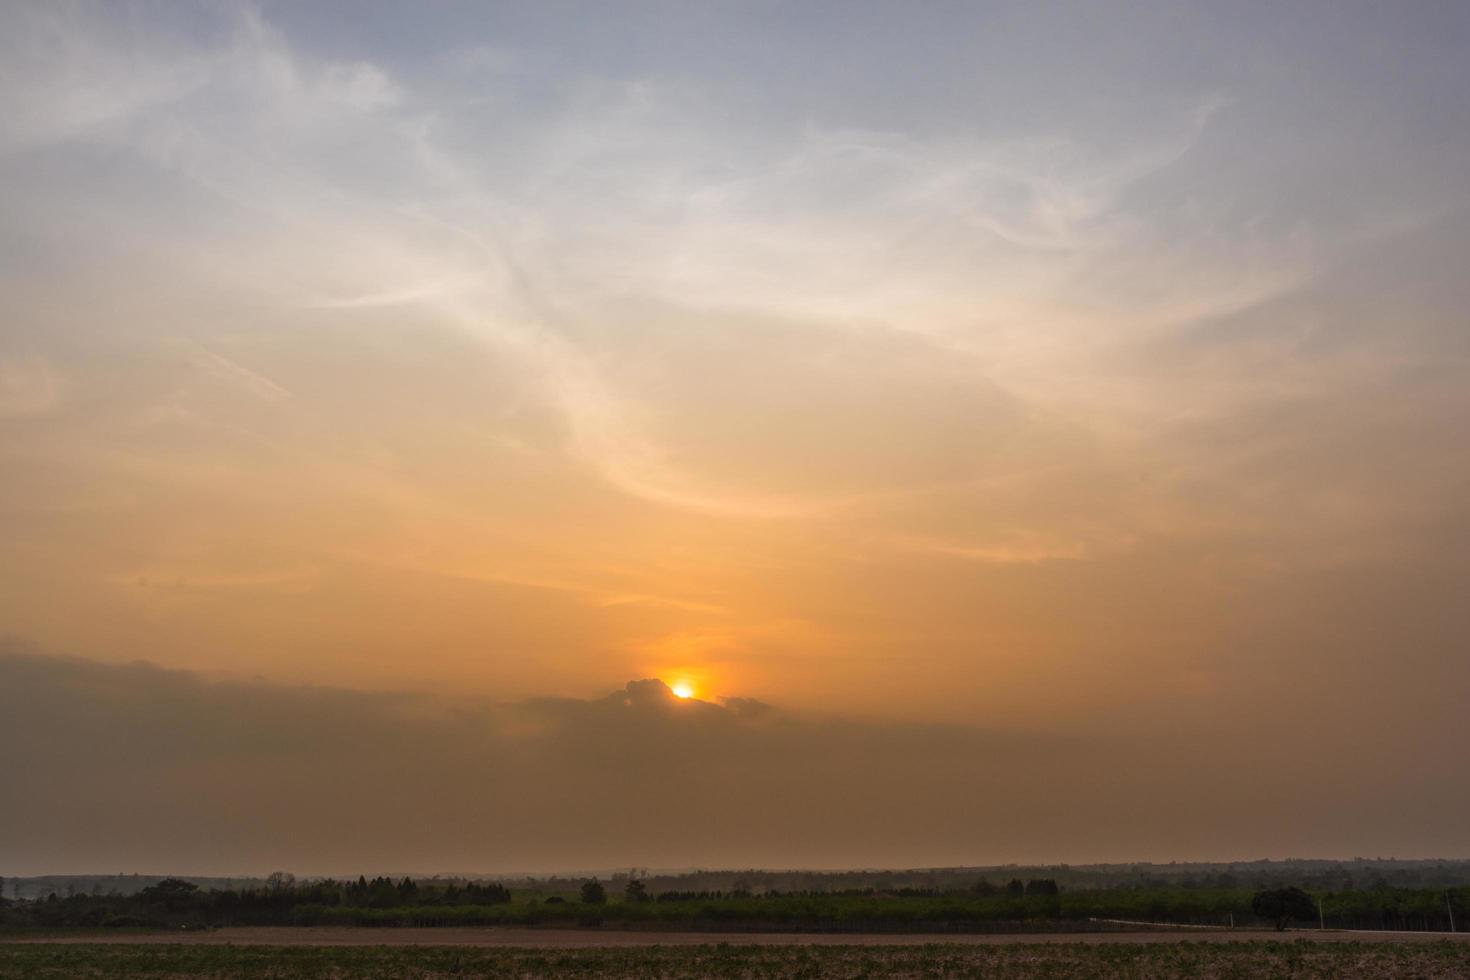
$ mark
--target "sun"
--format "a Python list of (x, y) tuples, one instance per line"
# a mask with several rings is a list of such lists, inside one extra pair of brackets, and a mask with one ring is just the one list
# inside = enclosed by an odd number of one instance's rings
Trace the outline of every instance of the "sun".
[(686, 681), (678, 681), (671, 686), (671, 690), (674, 695), (681, 699), (691, 699), (695, 693), (692, 684)]

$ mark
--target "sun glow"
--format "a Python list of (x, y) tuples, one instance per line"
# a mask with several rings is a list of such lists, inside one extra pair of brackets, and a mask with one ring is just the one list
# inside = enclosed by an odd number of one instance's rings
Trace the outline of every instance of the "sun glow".
[(674, 695), (681, 699), (687, 699), (692, 698), (695, 692), (692, 684), (686, 681), (678, 681), (671, 686), (671, 690)]

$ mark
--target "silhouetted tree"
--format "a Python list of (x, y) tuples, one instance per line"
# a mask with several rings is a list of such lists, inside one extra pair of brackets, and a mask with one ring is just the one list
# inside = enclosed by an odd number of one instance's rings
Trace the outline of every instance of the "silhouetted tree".
[(1018, 879), (1012, 879), (1005, 887), (1006, 894), (1010, 897), (1018, 898), (1024, 896), (1025, 892), (1025, 886), (1023, 882)]
[(368, 906), (375, 908), (389, 908), (396, 907), (400, 902), (398, 888), (389, 878), (381, 876), (372, 880), (369, 884)]
[(465, 893), (468, 903), (476, 905), (488, 905), (508, 903), (512, 900), (511, 892), (503, 885), (497, 882), (493, 882), (483, 885), (472, 882), (466, 886)]
[(581, 902), (585, 904), (598, 905), (606, 903), (606, 895), (604, 887), (595, 877), (582, 884), (580, 891)]
[(999, 890), (998, 886), (991, 882), (986, 878), (982, 876), (972, 887), (973, 893), (979, 896), (991, 896), (996, 894)]
[(632, 902), (646, 902), (650, 900), (646, 887), (643, 881), (635, 878), (630, 878), (625, 889), (625, 899)]
[(1052, 879), (1032, 879), (1025, 885), (1025, 895), (1030, 896), (1055, 896), (1059, 894), (1059, 888), (1056, 881)]
[(157, 883), (140, 890), (139, 895), (149, 898), (158, 898), (190, 895), (198, 890), (198, 886), (185, 880), (174, 878), (165, 878)]
[(1255, 894), (1252, 901), (1252, 911), (1259, 917), (1273, 920), (1278, 931), (1284, 930), (1293, 919), (1309, 919), (1315, 915), (1317, 908), (1310, 895), (1295, 886), (1278, 889), (1261, 891)]
[(139, 898), (151, 904), (156, 904), (171, 912), (176, 912), (188, 908), (192, 903), (195, 895), (198, 891), (198, 885), (176, 878), (167, 878), (140, 891)]

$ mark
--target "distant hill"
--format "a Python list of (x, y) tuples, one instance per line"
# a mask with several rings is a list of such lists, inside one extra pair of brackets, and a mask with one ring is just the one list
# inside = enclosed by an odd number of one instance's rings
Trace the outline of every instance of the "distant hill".
[(194, 884), (203, 890), (219, 890), (257, 887), (265, 883), (265, 877), (209, 877), (130, 874), (106, 875), (52, 875), (28, 877), (4, 877), (4, 898), (42, 899), (53, 893), (62, 898), (77, 894), (102, 895), (132, 895), (169, 877), (181, 878)]

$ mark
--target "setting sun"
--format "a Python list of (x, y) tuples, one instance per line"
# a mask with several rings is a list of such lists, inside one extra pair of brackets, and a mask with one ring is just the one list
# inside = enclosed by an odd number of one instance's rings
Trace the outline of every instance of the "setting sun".
[(671, 687), (671, 692), (680, 699), (688, 699), (693, 697), (694, 693), (694, 688), (690, 683), (683, 681), (674, 683)]

